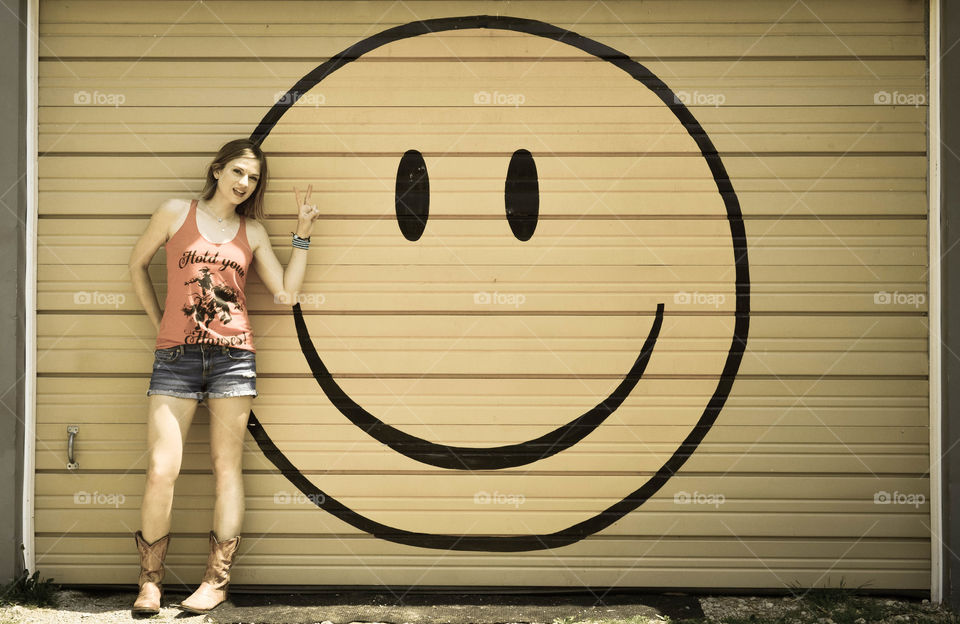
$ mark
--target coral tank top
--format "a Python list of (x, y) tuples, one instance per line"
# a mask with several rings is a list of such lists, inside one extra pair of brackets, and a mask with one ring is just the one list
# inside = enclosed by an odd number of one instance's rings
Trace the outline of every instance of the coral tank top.
[(166, 244), (167, 291), (164, 310), (155, 348), (159, 349), (185, 344), (207, 344), (227, 346), (255, 351), (244, 292), (246, 277), (253, 255), (246, 234), (245, 217), (241, 216), (238, 232), (232, 240), (219, 244), (208, 241), (198, 230), (196, 217), (198, 200), (194, 199), (191, 204), (184, 222)]

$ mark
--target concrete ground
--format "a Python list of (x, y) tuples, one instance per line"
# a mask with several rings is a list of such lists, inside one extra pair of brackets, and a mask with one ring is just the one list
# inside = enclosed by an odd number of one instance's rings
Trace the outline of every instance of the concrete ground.
[(375, 591), (332, 591), (312, 593), (280, 593), (246, 592), (241, 588), (231, 589), (228, 601), (206, 616), (185, 614), (169, 605), (186, 597), (187, 593), (168, 589), (163, 599), (161, 613), (155, 617), (134, 619), (129, 612), (136, 592), (90, 588), (70, 588), (58, 594), (56, 607), (37, 609), (16, 606), (0, 609), (0, 624), (27, 622), (40, 624), (153, 622), (206, 623), (305, 624), (310, 623), (475, 624), (531, 623), (550, 624), (559, 619), (571, 621), (624, 619), (642, 616), (646, 621), (679, 620), (704, 616), (698, 597), (679, 594), (642, 594), (608, 590), (526, 594), (512, 593), (462, 593), (391, 590)]
[(659, 616), (677, 620), (703, 616), (698, 599), (694, 596), (672, 595), (647, 595), (607, 592), (601, 590), (595, 593), (529, 594), (441, 594), (386, 592), (381, 593), (357, 592), (311, 595), (273, 595), (237, 594), (231, 596), (231, 605), (221, 605), (216, 616), (218, 622), (253, 621), (266, 624), (294, 622), (331, 622), (335, 624), (348, 624), (352, 622), (384, 622), (400, 624), (457, 624), (531, 622), (549, 624), (558, 619), (592, 620), (605, 619), (626, 619), (641, 615), (653, 620)]

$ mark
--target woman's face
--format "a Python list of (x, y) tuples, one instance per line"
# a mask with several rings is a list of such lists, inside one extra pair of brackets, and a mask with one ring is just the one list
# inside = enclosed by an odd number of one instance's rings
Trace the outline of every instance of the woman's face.
[(260, 175), (260, 168), (259, 159), (243, 157), (229, 161), (220, 172), (214, 174), (218, 177), (217, 191), (231, 203), (240, 204), (251, 196), (259, 181)]

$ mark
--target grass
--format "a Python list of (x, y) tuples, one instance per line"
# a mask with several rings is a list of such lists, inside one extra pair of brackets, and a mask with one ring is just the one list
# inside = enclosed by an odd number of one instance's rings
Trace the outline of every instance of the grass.
[(860, 594), (864, 586), (854, 589), (846, 588), (842, 579), (837, 587), (803, 588), (797, 585), (790, 586), (791, 592), (804, 611), (811, 613), (814, 622), (823, 618), (831, 620), (837, 624), (862, 624), (881, 621), (885, 618), (900, 614), (899, 610), (891, 610), (882, 600), (866, 598)]
[(19, 576), (0, 589), (0, 605), (10, 605), (15, 604), (33, 606), (53, 606), (55, 603), (53, 598), (60, 587), (53, 583), (53, 579), (41, 580), (39, 570), (28, 576), (28, 571), (24, 570)]

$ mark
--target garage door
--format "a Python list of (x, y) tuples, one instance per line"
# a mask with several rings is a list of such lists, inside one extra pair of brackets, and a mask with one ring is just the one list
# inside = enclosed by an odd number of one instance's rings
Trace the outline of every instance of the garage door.
[[(235, 583), (258, 585), (773, 587), (835, 585), (927, 590), (930, 582), (927, 367), (926, 6), (917, 1), (551, 2), (41, 2), (35, 564), (63, 583), (133, 583), (144, 473), (146, 396), (155, 333), (133, 294), (127, 263), (131, 248), (159, 201), (198, 193), (205, 165), (222, 142), (256, 136), (270, 158), (266, 226), (282, 263), (289, 257), (294, 188), (312, 185), (322, 213), (297, 307), (277, 305), (257, 277), (248, 291), (260, 376), (244, 457), (247, 510)], [(170, 577), (189, 583), (199, 580), (213, 511), (206, 411), (201, 407), (190, 433), (174, 504)], [(67, 470), (68, 426), (76, 426), (75, 470)], [(149, 270), (163, 302), (163, 252)]]

